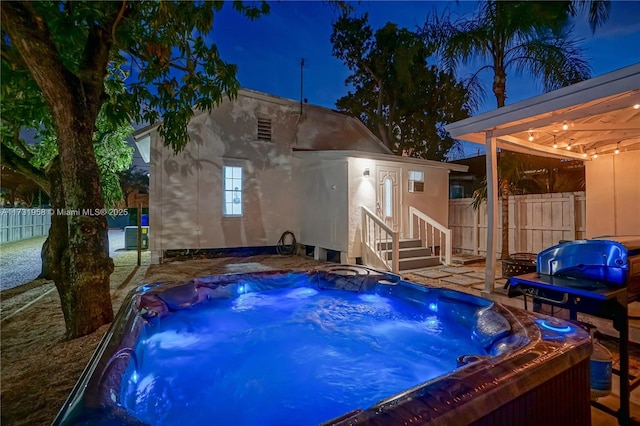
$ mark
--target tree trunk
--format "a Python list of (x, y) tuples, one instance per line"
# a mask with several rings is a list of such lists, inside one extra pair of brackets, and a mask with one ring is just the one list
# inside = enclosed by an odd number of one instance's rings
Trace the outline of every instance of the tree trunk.
[(506, 72), (504, 66), (498, 64), (493, 68), (495, 69), (494, 74), (493, 91), (496, 98), (498, 108), (504, 107), (506, 100)]
[(505, 179), (501, 179), (501, 198), (502, 220), (502, 240), (501, 259), (507, 259), (509, 256), (509, 188), (509, 181)]
[(57, 209), (64, 209), (64, 193), (62, 185), (62, 178), (59, 157), (55, 157), (52, 161), (46, 173), (49, 180), (50, 194), (50, 203), (53, 213), (51, 217), (51, 226), (45, 243), (43, 244), (41, 256), (42, 260), (42, 270), (39, 278), (54, 279), (55, 276), (59, 281), (62, 277), (60, 268), (62, 264), (62, 253), (68, 248), (67, 227), (68, 229), (67, 216), (55, 214)]
[(71, 120), (58, 127), (58, 145), (60, 154), (61, 178), (64, 195), (63, 215), (67, 223), (66, 234), (68, 244), (62, 251), (59, 274), (54, 274), (54, 280), (59, 293), (66, 326), (66, 336), (71, 339), (91, 333), (101, 326), (113, 320), (113, 311), (110, 296), (109, 277), (113, 270), (113, 262), (108, 255), (108, 236), (107, 223), (100, 187), (98, 166), (94, 155), (92, 138), (94, 118), (84, 115), (84, 123), (80, 123), (76, 120)]
[[(10, 37), (34, 80), (38, 85), (50, 110), (56, 132), (59, 157), (60, 175), (64, 200), (52, 202), (55, 215), (63, 215), (66, 226), (63, 233), (62, 221), (53, 230), (61, 233), (50, 240), (48, 249), (53, 255), (52, 275), (60, 296), (65, 322), (67, 338), (75, 338), (91, 333), (114, 318), (110, 296), (109, 277), (113, 270), (113, 262), (108, 255), (107, 221), (101, 191), (98, 168), (92, 140), (97, 116), (103, 101), (103, 85), (113, 38), (111, 25), (104, 26), (96, 25), (90, 26), (79, 68), (75, 74), (63, 64), (44, 20), (28, 2), (0, 2), (3, 16), (2, 27)], [(115, 7), (113, 21), (117, 19), (118, 11)]]

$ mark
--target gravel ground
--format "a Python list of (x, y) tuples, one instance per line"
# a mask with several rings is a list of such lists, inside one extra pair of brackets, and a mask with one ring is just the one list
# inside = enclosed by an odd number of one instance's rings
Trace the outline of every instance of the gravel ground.
[[(38, 277), (41, 271), (41, 249), (46, 237), (38, 237), (0, 245), (0, 290), (9, 289), (30, 282)], [(125, 263), (135, 264), (137, 260), (137, 255), (135, 251), (124, 251), (124, 230), (109, 230), (110, 251), (110, 255), (113, 259), (125, 260)], [(149, 252), (143, 252), (142, 263), (149, 264)], [(127, 259), (118, 259), (123, 256)]]

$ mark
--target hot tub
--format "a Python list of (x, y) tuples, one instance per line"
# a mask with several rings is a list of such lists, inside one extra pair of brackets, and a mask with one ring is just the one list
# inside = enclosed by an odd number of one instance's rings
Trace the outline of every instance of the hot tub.
[(590, 424), (589, 357), (592, 347), (587, 332), (574, 324), (508, 307), (464, 293), (407, 282), (398, 276), (361, 267), (337, 266), (305, 272), (282, 271), (200, 277), (185, 283), (148, 284), (131, 292), (53, 424), (121, 425), (250, 425), (469, 424)]

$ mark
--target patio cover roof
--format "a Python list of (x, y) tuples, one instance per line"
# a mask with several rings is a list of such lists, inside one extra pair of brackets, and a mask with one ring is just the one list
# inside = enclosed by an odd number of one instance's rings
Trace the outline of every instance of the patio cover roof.
[(445, 127), (453, 138), (481, 144), (485, 144), (488, 136), (496, 138), (496, 148), (539, 155), (567, 157), (586, 160), (595, 154), (613, 153), (617, 147), (620, 151), (640, 149), (640, 63), (613, 72), (460, 121)]

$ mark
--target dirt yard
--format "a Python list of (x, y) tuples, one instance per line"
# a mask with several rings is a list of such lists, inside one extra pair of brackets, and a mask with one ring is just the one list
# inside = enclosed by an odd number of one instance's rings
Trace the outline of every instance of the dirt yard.
[[(4, 426), (17, 425), (49, 425), (63, 404), (109, 326), (105, 325), (91, 335), (70, 341), (64, 341), (64, 322), (58, 294), (52, 281), (37, 279), (27, 284), (0, 292), (2, 312), (0, 330), (0, 358), (1, 362), (0, 397), (1, 408), (0, 423)], [(135, 267), (135, 261), (126, 256), (115, 256), (116, 269), (111, 277), (112, 301), (116, 313), (129, 291), (145, 283), (186, 280), (193, 277), (229, 273), (282, 269), (305, 270), (311, 269), (321, 264), (307, 257), (258, 256), (243, 258), (202, 259), (174, 262), (158, 265)]]

